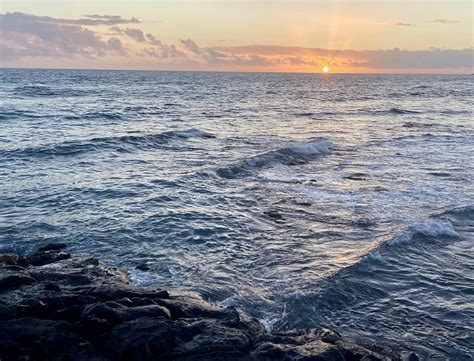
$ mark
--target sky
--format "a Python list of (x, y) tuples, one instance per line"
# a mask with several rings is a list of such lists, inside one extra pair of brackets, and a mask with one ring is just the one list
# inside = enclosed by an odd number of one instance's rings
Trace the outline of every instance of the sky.
[(473, 9), (471, 0), (264, 0), (120, 0), (0, 0), (0, 67), (15, 67), (168, 70), (318, 72), (326, 66), (333, 72), (368, 73), (473, 73)]

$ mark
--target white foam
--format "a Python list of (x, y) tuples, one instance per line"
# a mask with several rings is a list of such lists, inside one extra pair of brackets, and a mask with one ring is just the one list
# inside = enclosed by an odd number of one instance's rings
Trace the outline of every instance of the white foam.
[(238, 305), (240, 297), (236, 294), (233, 295), (221, 301), (217, 302), (218, 305), (225, 307), (232, 307)]
[(273, 332), (276, 323), (280, 322), (284, 322), (285, 318), (289, 315), (288, 314), (286, 309), (287, 307), (285, 302), (283, 311), (281, 315), (280, 315), (273, 313), (267, 313), (264, 318), (258, 320), (265, 328), (267, 333), (270, 334)]
[(419, 234), (430, 237), (440, 237), (444, 236), (451, 237), (459, 237), (459, 235), (456, 231), (451, 223), (446, 221), (431, 219), (430, 220), (419, 222), (411, 226), (405, 233), (400, 236), (393, 239), (388, 243), (392, 245), (412, 241), (414, 236), (417, 234)]
[(293, 151), (293, 152), (304, 155), (329, 154), (331, 150), (331, 144), (328, 140), (320, 139), (310, 142), (306, 143), (302, 143), (296, 144), (289, 148)]
[(177, 131), (173, 132), (175, 136), (185, 138), (196, 138), (205, 137), (209, 138), (214, 136), (212, 134), (205, 132), (195, 128), (190, 129), (181, 131)]
[(284, 299), (288, 300), (297, 301), (303, 299), (306, 295), (303, 291), (299, 290), (297, 290), (284, 295), (283, 296)]
[(146, 272), (134, 269), (128, 271), (128, 276), (132, 284), (138, 286), (149, 285), (158, 284), (161, 278), (159, 275), (150, 272)]
[(444, 221), (432, 219), (427, 221), (426, 221), (419, 224), (414, 227), (414, 230), (416, 233), (420, 233), (427, 236), (436, 237), (444, 236), (455, 237), (459, 237), (459, 235), (454, 228), (452, 224), (448, 221)]

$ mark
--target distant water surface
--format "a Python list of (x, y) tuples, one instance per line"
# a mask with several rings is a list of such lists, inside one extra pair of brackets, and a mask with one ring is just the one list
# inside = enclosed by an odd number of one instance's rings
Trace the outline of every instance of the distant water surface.
[(0, 70), (0, 252), (27, 252), (47, 242), (68, 242), (74, 252), (92, 253), (105, 262), (131, 268), (146, 261), (152, 272), (131, 271), (133, 282), (196, 291), (208, 299), (244, 310), (262, 321), (270, 331), (325, 326), (336, 328), (345, 336), (383, 341), (399, 350), (413, 350), (430, 359), (472, 360), (474, 326), (474, 184), (473, 76), (344, 75), (193, 73), (33, 70)]

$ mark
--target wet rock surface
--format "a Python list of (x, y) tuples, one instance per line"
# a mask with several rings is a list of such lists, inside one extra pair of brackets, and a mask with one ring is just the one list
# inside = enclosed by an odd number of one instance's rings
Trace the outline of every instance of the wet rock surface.
[(0, 360), (231, 360), (402, 360), (399, 356), (381, 345), (359, 344), (344, 340), (337, 332), (326, 329), (312, 329), (268, 335), (260, 323), (233, 308), (224, 308), (207, 302), (196, 295), (178, 295), (156, 288), (131, 287), (126, 273), (117, 268), (101, 265), (97, 259), (77, 255), (73, 257), (64, 251), (66, 244), (50, 244), (27, 256), (5, 255), (0, 257)]

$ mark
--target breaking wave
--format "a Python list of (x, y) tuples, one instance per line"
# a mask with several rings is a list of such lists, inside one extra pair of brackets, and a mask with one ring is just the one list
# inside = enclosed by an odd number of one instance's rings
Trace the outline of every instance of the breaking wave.
[(291, 146), (260, 154), (253, 157), (242, 160), (236, 164), (225, 167), (222, 167), (216, 170), (217, 175), (221, 177), (230, 179), (252, 175), (257, 170), (277, 164), (289, 166), (303, 164), (307, 163), (316, 157), (330, 153), (331, 149), (331, 143), (327, 140), (319, 137), (308, 142), (296, 143)]

